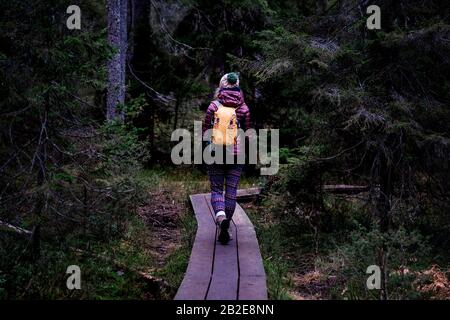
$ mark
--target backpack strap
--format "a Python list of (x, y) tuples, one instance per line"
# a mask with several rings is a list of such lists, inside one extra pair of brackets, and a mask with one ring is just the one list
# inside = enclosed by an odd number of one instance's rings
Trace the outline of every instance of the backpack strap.
[[(217, 100), (213, 100), (212, 102), (217, 108), (218, 110), (221, 105), (222, 107), (222, 104)], [(213, 116), (211, 119), (211, 127), (214, 123), (215, 117)]]
[(217, 100), (215, 100), (211, 102), (214, 103), (216, 106), (218, 108), (223, 105)]

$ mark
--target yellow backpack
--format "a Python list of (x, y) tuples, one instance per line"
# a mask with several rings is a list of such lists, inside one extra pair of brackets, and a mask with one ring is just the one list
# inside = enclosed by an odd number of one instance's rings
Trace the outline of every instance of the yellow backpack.
[(227, 107), (223, 105), (217, 101), (214, 102), (218, 107), (214, 114), (213, 125), (212, 139), (212, 143), (218, 145), (236, 145), (237, 141), (237, 128), (238, 126), (236, 113), (235, 108), (231, 107)]

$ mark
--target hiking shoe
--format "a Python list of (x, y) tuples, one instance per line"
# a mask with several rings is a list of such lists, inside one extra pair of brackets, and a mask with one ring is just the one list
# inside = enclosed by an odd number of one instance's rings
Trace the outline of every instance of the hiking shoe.
[(228, 230), (230, 225), (230, 220), (228, 219), (223, 219), (223, 220), (220, 224), (220, 232), (218, 237), (218, 241), (223, 245), (227, 244), (230, 240), (230, 235)]

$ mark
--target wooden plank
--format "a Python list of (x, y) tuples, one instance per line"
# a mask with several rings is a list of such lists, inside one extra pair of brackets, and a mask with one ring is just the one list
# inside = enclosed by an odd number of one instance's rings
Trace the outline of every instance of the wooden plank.
[(267, 292), (266, 281), (266, 276), (241, 276), (239, 284), (239, 291), (238, 300), (268, 300)]
[[(238, 189), (237, 192), (236, 196), (238, 201), (243, 201), (256, 198), (260, 194), (262, 189), (258, 187), (254, 187), (252, 188), (242, 189)], [(203, 194), (198, 194), (195, 196), (202, 196), (200, 195), (206, 196), (210, 196), (210, 193), (201, 193)]]
[[(236, 230), (235, 226), (231, 224), (230, 229), (233, 239), (226, 245), (216, 244), (213, 271), (210, 285), (206, 300), (237, 300), (238, 281), (239, 279), (238, 258), (236, 240)], [(211, 212), (213, 212), (210, 202), (210, 194), (204, 197), (207, 201)]]
[(250, 220), (240, 205), (237, 205), (233, 220), (236, 226), (237, 231), (239, 267), (240, 271), (239, 284), (239, 289), (238, 300), (267, 300), (267, 295), (266, 276), (260, 251), (259, 246), (254, 228)]
[(181, 284), (175, 297), (175, 300), (201, 300), (205, 299), (210, 281), (214, 256), (216, 233), (216, 229), (213, 218), (210, 214), (209, 208), (203, 195), (192, 195), (190, 198), (197, 221), (197, 230), (189, 262), (185, 276)]
[[(233, 300), (237, 299), (244, 300), (267, 300), (266, 277), (255, 231), (251, 222), (241, 206), (237, 205), (230, 229), (234, 237), (228, 245), (219, 245), (216, 240), (218, 233), (214, 219), (214, 213), (210, 201), (210, 194), (199, 194), (190, 196), (191, 202), (196, 216), (198, 227), (188, 267), (182, 283), (175, 297), (176, 300)], [(241, 191), (242, 195), (257, 194), (258, 190), (251, 190), (247, 192)]]
[(261, 192), (261, 188), (257, 187), (253, 187), (255, 188), (239, 189), (237, 191), (237, 198), (240, 202), (253, 200), (257, 199)]

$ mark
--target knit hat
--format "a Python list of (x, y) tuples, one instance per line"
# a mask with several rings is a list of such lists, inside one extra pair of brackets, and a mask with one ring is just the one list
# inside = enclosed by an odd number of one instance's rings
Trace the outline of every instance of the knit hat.
[(233, 72), (232, 73), (228, 73), (223, 76), (220, 81), (219, 88), (220, 86), (220, 89), (226, 88), (230, 88), (239, 87), (239, 77), (237, 73)]

